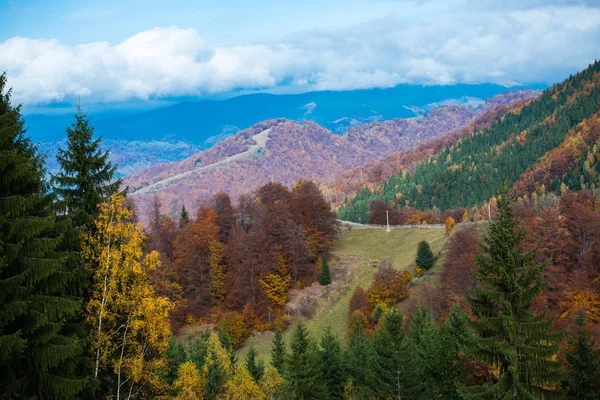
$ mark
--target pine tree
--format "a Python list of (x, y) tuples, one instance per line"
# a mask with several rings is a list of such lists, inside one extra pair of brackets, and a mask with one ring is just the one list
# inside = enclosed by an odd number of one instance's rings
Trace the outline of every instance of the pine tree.
[(568, 371), (567, 388), (567, 394), (573, 398), (584, 400), (589, 400), (597, 398), (600, 387), (600, 355), (598, 351), (594, 350), (595, 344), (595, 339), (585, 330), (585, 315), (581, 312), (576, 321), (576, 331), (574, 335), (570, 335), (568, 342), (570, 349), (566, 355), (566, 366)]
[(190, 343), (189, 350), (189, 360), (194, 363), (199, 372), (201, 371), (204, 365), (207, 353), (207, 341), (210, 335), (207, 331), (195, 337), (194, 340)]
[(376, 394), (382, 398), (407, 398), (413, 395), (418, 382), (416, 380), (417, 376), (414, 362), (415, 352), (411, 342), (406, 335), (406, 331), (402, 326), (403, 316), (394, 307), (386, 311), (380, 326), (375, 333), (373, 340), (374, 359), (373, 366), (373, 375), (374, 381), (372, 385), (376, 390)]
[(415, 261), (417, 266), (426, 270), (428, 270), (433, 266), (435, 262), (435, 258), (433, 253), (428, 242), (426, 241), (422, 241), (418, 244), (418, 248), (417, 255)]
[(205, 390), (204, 394), (204, 398), (208, 400), (216, 400), (221, 391), (222, 388), (226, 381), (227, 374), (215, 349), (209, 349), (204, 367)]
[(328, 285), (330, 284), (332, 280), (331, 281), (330, 269), (328, 264), (327, 259), (325, 254), (323, 254), (322, 259), (322, 272), (319, 278), (319, 283), (322, 285)]
[(440, 357), (442, 350), (442, 345), (439, 331), (429, 312), (420, 307), (413, 315), (409, 328), (409, 336), (414, 346), (414, 352), (415, 370), (417, 371), (418, 383), (418, 388), (420, 397), (427, 398), (434, 398), (439, 391), (441, 381), (444, 372)]
[(552, 321), (546, 318), (545, 312), (537, 313), (531, 309), (532, 303), (545, 287), (542, 275), (545, 268), (545, 263), (531, 265), (536, 255), (536, 249), (526, 252), (521, 251), (525, 233), (513, 215), (512, 203), (506, 188), (498, 200), (499, 216), (490, 223), (489, 231), (484, 237), (481, 251), (475, 259), (479, 269), (475, 274), (479, 289), (467, 300), (476, 319), (472, 323), (475, 330), (477, 346), (472, 350), (472, 357), (499, 371), (499, 378), (493, 384), (464, 389), (464, 395), (473, 398), (504, 398), (509, 395), (515, 398), (532, 398), (545, 395), (560, 378), (560, 368), (554, 358), (558, 351), (559, 335), (551, 332)]
[(254, 381), (258, 383), (262, 377), (264, 373), (265, 366), (262, 360), (256, 360), (257, 353), (253, 345), (251, 344), (250, 348), (246, 356), (245, 361), (246, 361), (245, 365), (248, 372), (252, 377)]
[(323, 378), (330, 399), (339, 399), (343, 398), (343, 393), (344, 377), (342, 351), (341, 343), (328, 326), (321, 339), (321, 348), (319, 353), (321, 369)]
[(180, 366), (186, 362), (186, 355), (185, 350), (182, 344), (173, 337), (169, 337), (169, 345), (165, 353), (165, 358), (167, 365), (167, 369), (165, 379), (168, 384), (172, 384), (177, 377), (177, 373)]
[(74, 336), (65, 334), (65, 324), (73, 320), (81, 305), (77, 301), (67, 296), (72, 278), (64, 263), (65, 254), (57, 251), (61, 238), (56, 236), (57, 229), (55, 216), (51, 209), (53, 198), (48, 194), (47, 186), (43, 180), (44, 173), (42, 159), (29, 139), (24, 137), (24, 122), (20, 114), (20, 106), (12, 106), (10, 98), (12, 93), (5, 89), (6, 75), (2, 74), (0, 78), (0, 398), (76, 398), (85, 386), (85, 379), (78, 378), (77, 361), (83, 349), (82, 341)]
[(273, 366), (277, 369), (280, 374), (284, 374), (284, 367), (286, 355), (285, 343), (284, 343), (282, 334), (280, 329), (276, 326), (274, 333), (273, 341), (271, 351), (271, 362)]
[(373, 351), (372, 346), (364, 327), (364, 323), (359, 312), (352, 315), (351, 335), (348, 339), (348, 343), (346, 351), (344, 355), (344, 363), (347, 376), (352, 379), (355, 390), (355, 395), (361, 398), (368, 398), (372, 396), (374, 392), (371, 387), (373, 381), (372, 376), (372, 371)]
[(318, 353), (305, 327), (300, 323), (294, 328), (291, 345), (291, 350), (286, 359), (284, 374), (296, 399), (317, 399), (324, 398), (325, 390), (319, 365)]

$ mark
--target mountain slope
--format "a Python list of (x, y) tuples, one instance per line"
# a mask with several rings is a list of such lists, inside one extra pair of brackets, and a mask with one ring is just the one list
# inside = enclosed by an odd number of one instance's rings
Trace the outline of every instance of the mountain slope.
[(545, 153), (560, 145), (570, 130), (583, 120), (592, 116), (600, 105), (600, 63), (596, 62), (585, 70), (545, 91), (539, 98), (524, 107), (518, 112), (508, 114), (488, 128), (481, 131), (444, 150), (439, 154), (418, 165), (413, 173), (394, 175), (374, 191), (364, 190), (340, 207), (340, 218), (358, 222), (368, 221), (368, 205), (372, 200), (381, 198), (400, 207), (406, 205), (420, 209), (446, 209), (460, 207), (470, 207), (483, 203), (496, 194), (505, 179), (510, 186), (527, 170), (535, 165)]
[[(443, 136), (469, 123), (472, 119), (501, 104), (505, 104), (519, 98), (527, 98), (536, 94), (530, 91), (519, 91), (514, 93), (498, 95), (491, 101), (477, 108), (453, 105), (436, 108), (423, 117), (371, 123), (352, 128), (344, 135), (336, 135), (315, 123), (307, 121), (303, 124), (284, 119), (263, 121), (219, 143), (207, 150), (196, 154), (180, 162), (157, 166), (134, 173), (124, 181), (143, 211), (149, 203), (149, 197), (158, 192), (165, 201), (168, 209), (174, 215), (181, 207), (182, 201), (188, 208), (195, 209), (199, 203), (221, 190), (225, 190), (235, 199), (240, 195), (251, 191), (267, 182), (274, 180), (288, 185), (301, 178), (322, 180), (331, 179), (348, 170), (385, 156), (393, 152), (412, 148), (427, 139)], [(263, 139), (257, 144), (257, 138)]]

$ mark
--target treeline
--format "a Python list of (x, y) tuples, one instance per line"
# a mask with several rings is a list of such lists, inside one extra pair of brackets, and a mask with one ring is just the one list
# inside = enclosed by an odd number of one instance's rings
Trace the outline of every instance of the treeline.
[(170, 297), (177, 304), (172, 317), (176, 329), (185, 324), (215, 323), (232, 337), (234, 347), (238, 347), (252, 329), (271, 329), (276, 325), (285, 326), (287, 322), (284, 308), (290, 288), (300, 288), (314, 283), (322, 272), (323, 254), (333, 246), (338, 230), (337, 218), (313, 181), (299, 181), (290, 189), (278, 183), (269, 183), (257, 189), (253, 196), (243, 195), (235, 206), (226, 193), (221, 192), (198, 210), (195, 218), (189, 218), (184, 207), (177, 222), (162, 214), (159, 199), (154, 197), (152, 215), (148, 231), (148, 249), (159, 251), (164, 269), (171, 271), (156, 278), (161, 293)]
[(339, 209), (341, 219), (367, 223), (369, 204), (372, 200), (382, 199), (398, 208), (409, 206), (421, 210), (443, 211), (459, 207), (469, 208), (481, 205), (492, 197), (506, 181), (511, 186), (528, 169), (535, 165), (542, 156), (562, 143), (569, 132), (581, 122), (596, 113), (600, 104), (600, 62), (596, 62), (583, 71), (548, 89), (537, 99), (524, 106), (518, 113), (509, 113), (489, 127), (480, 131), (420, 163), (412, 173), (404, 172), (393, 176), (374, 190), (364, 189), (352, 199), (348, 199)]

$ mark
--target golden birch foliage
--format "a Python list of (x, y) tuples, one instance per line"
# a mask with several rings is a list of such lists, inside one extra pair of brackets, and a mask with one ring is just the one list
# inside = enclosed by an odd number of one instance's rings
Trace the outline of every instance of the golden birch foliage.
[(284, 258), (280, 255), (278, 255), (278, 268), (276, 272), (269, 273), (263, 278), (259, 280), (260, 283), (270, 303), (277, 306), (282, 306), (286, 304), (288, 291), (291, 284), (291, 278), (287, 271)]
[(264, 374), (259, 383), (261, 389), (265, 399), (270, 400), (274, 399), (281, 398), (285, 388), (285, 380), (281, 376), (276, 368), (272, 366), (268, 366), (265, 370)]
[(115, 195), (100, 206), (100, 214), (95, 222), (96, 233), (84, 235), (82, 245), (82, 253), (85, 264), (93, 273), (91, 296), (86, 308), (85, 320), (91, 331), (91, 345), (96, 365), (95, 376), (102, 370), (111, 371), (116, 375), (115, 395), (117, 399), (126, 391), (135, 393), (137, 384), (144, 382), (146, 388), (157, 388), (163, 384), (154, 372), (164, 365), (163, 354), (167, 347), (170, 330), (168, 314), (172, 306), (167, 298), (156, 296), (150, 280), (149, 272), (160, 266), (159, 255), (154, 251), (143, 258), (142, 245), (145, 239), (141, 226), (132, 222), (133, 212), (124, 206), (124, 198), (120, 195)]
[(173, 382), (174, 389), (177, 391), (176, 400), (193, 400), (202, 399), (204, 396), (205, 383), (194, 363), (190, 361), (188, 361), (179, 366), (177, 379)]
[(231, 379), (226, 382), (223, 388), (223, 392), (219, 397), (220, 400), (260, 400), (265, 399), (265, 397), (261, 390), (249, 373), (245, 367), (241, 367), (236, 372)]
[(583, 311), (585, 314), (587, 319), (596, 322), (600, 321), (600, 296), (597, 291), (592, 288), (587, 288), (580, 290), (568, 291), (565, 295), (565, 300), (562, 302), (561, 307), (564, 311), (560, 318), (565, 318), (571, 315), (577, 315), (578, 312)]

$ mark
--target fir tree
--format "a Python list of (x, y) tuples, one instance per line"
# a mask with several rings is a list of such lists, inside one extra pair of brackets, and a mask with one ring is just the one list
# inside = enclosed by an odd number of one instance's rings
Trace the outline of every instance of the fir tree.
[(78, 377), (78, 361), (83, 349), (82, 342), (76, 336), (65, 334), (65, 324), (74, 319), (81, 305), (66, 294), (71, 291), (72, 275), (66, 270), (64, 262), (65, 255), (57, 250), (61, 238), (56, 236), (57, 229), (55, 216), (51, 209), (53, 198), (48, 194), (47, 186), (43, 180), (44, 172), (41, 158), (29, 139), (24, 137), (24, 122), (20, 114), (20, 106), (13, 106), (10, 99), (11, 91), (5, 89), (6, 75), (2, 74), (0, 78), (0, 398), (58, 398), (65, 399), (76, 398), (85, 386), (85, 379)]
[(439, 390), (442, 378), (444, 372), (440, 357), (442, 350), (442, 345), (439, 331), (429, 312), (420, 307), (413, 315), (409, 328), (410, 335), (409, 336), (414, 346), (414, 354), (415, 368), (417, 372), (418, 382), (418, 387), (414, 389), (419, 391), (419, 396), (425, 398), (435, 398)]
[(417, 375), (414, 362), (414, 348), (407, 336), (405, 330), (402, 326), (403, 316), (393, 307), (385, 312), (383, 320), (375, 334), (373, 340), (374, 359), (373, 366), (373, 375), (374, 381), (372, 385), (375, 389), (377, 395), (382, 398), (407, 398), (413, 394), (418, 382), (416, 380)]
[(205, 388), (204, 397), (207, 400), (216, 400), (220, 393), (222, 388), (226, 381), (227, 377), (227, 372), (222, 364), (217, 353), (214, 349), (209, 349), (204, 367)]
[(223, 347), (227, 352), (229, 355), (232, 365), (236, 365), (237, 363), (237, 357), (235, 351), (227, 334), (224, 330), (220, 329), (218, 332), (218, 337), (219, 341)]
[(182, 205), (182, 208), (180, 212), (179, 226), (180, 228), (182, 227), (189, 222), (189, 218), (188, 213), (185, 207), (185, 205)]
[(300, 323), (294, 328), (292, 339), (290, 353), (287, 355), (285, 364), (284, 375), (296, 399), (315, 399), (324, 398), (326, 390), (322, 381), (321, 371), (319, 367), (319, 363), (318, 354), (314, 344), (311, 340), (305, 327)]
[(59, 147), (57, 159), (62, 169), (52, 179), (59, 200), (57, 204), (61, 213), (69, 215), (75, 226), (86, 226), (88, 230), (91, 229), (91, 223), (98, 213), (98, 205), (112, 195), (117, 193), (121, 184), (121, 179), (113, 180), (116, 167), (108, 160), (109, 152), (100, 148), (101, 138), (94, 139), (94, 130), (86, 114), (78, 107), (73, 124), (67, 130), (67, 145), (65, 149)]
[(426, 241), (422, 241), (418, 244), (418, 248), (417, 255), (415, 261), (417, 266), (426, 270), (428, 270), (433, 266), (435, 262), (435, 258), (433, 253), (428, 242)]
[(285, 345), (283, 339), (281, 331), (278, 327), (276, 327), (274, 333), (273, 341), (271, 351), (271, 364), (277, 369), (280, 374), (284, 374), (284, 367), (286, 355)]
[(330, 399), (339, 399), (343, 398), (344, 373), (343, 368), (342, 350), (340, 342), (328, 326), (321, 339), (320, 360), (321, 369), (323, 378)]
[(372, 396), (374, 392), (370, 387), (373, 381), (371, 372), (373, 356), (372, 346), (364, 327), (363, 321), (360, 314), (355, 313), (352, 318), (351, 335), (348, 339), (348, 343), (346, 351), (344, 355), (344, 363), (347, 376), (352, 379), (355, 390), (355, 395), (361, 398), (368, 398)]
[(554, 358), (558, 351), (559, 335), (551, 332), (552, 321), (546, 318), (545, 312), (537, 313), (531, 309), (531, 304), (544, 288), (542, 276), (545, 267), (544, 263), (531, 265), (536, 255), (536, 249), (526, 252), (521, 250), (525, 232), (514, 218), (511, 200), (506, 188), (498, 200), (499, 216), (490, 223), (489, 231), (484, 237), (480, 252), (475, 260), (479, 268), (475, 275), (479, 289), (467, 300), (476, 319), (472, 323), (475, 330), (477, 346), (472, 351), (473, 357), (499, 371), (499, 378), (493, 384), (464, 389), (464, 395), (473, 398), (532, 398), (545, 395), (560, 378), (560, 368)]
[(328, 285), (330, 284), (332, 280), (331, 281), (330, 269), (328, 264), (327, 259), (325, 254), (323, 254), (322, 259), (322, 272), (319, 278), (319, 283), (322, 285)]
[(576, 321), (576, 331), (574, 335), (570, 335), (568, 342), (571, 349), (566, 353), (566, 366), (568, 371), (567, 388), (567, 394), (573, 398), (577, 399), (586, 400), (596, 399), (600, 388), (600, 356), (599, 352), (594, 350), (595, 344), (595, 339), (585, 330), (585, 315), (581, 312)]
[(172, 384), (177, 377), (177, 373), (180, 366), (181, 365), (186, 362), (186, 355), (185, 350), (182, 344), (175, 339), (174, 337), (170, 337), (169, 341), (169, 345), (166, 351), (164, 356), (167, 363), (167, 371), (165, 377), (165, 379), (168, 384)]
[(254, 381), (258, 383), (262, 377), (264, 373), (265, 368), (264, 364), (262, 360), (256, 360), (257, 353), (253, 345), (251, 344), (250, 348), (246, 356), (245, 361), (246, 361), (245, 365), (247, 370), (254, 380)]
[(189, 360), (194, 363), (198, 371), (202, 371), (205, 362), (208, 349), (207, 346), (207, 341), (210, 335), (208, 332), (204, 332), (198, 336), (190, 343), (189, 350)]

